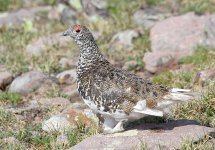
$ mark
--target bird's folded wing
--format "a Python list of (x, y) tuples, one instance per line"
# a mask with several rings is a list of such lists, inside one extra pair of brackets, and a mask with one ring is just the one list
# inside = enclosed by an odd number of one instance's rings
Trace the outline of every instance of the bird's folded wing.
[(140, 100), (142, 101), (138, 101), (137, 103), (133, 108), (133, 112), (147, 114), (145, 115), (160, 116), (162, 117), (163, 116), (163, 112), (154, 108), (148, 108), (146, 105), (146, 100)]

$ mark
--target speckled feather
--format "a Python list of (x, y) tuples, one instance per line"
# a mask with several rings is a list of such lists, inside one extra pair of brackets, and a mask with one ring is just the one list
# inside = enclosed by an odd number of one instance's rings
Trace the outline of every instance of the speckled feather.
[(115, 67), (107, 61), (101, 53), (91, 33), (86, 27), (82, 26), (76, 26), (67, 30), (72, 38), (74, 38), (80, 49), (80, 56), (78, 65), (77, 70), (77, 76), (78, 90), (80, 94), (84, 100), (92, 101), (96, 105), (96, 109), (102, 112), (114, 113), (116, 110), (120, 110), (128, 114), (132, 111), (137, 102), (141, 100), (146, 100), (146, 106), (150, 108), (156, 107), (158, 102), (161, 101), (163, 96), (169, 93), (168, 89), (160, 85), (156, 85), (147, 80), (140, 78), (134, 74), (131, 74), (124, 70)]

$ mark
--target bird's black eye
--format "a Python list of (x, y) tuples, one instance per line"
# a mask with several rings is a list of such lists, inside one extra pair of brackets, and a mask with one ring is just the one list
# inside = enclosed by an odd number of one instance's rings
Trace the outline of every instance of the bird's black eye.
[(78, 32), (79, 34), (80, 30), (75, 30), (77, 34)]

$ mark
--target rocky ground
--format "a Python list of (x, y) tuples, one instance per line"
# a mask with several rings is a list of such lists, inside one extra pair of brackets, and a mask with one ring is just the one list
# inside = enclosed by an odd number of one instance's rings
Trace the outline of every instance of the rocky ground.
[[(139, 0), (133, 1), (125, 0), (121, 1), (115, 0), (22, 0), (13, 1), (5, 0), (0, 0), (0, 130), (0, 149), (7, 149), (82, 149), (178, 149), (214, 149), (215, 145), (215, 77), (215, 2), (211, 0), (206, 1), (202, 0), (191, 1), (191, 0), (166, 1), (158, 0)], [(173, 107), (169, 114), (166, 118), (147, 117), (137, 122), (130, 124), (125, 132), (111, 135), (100, 134), (101, 130), (98, 124), (98, 118), (83, 102), (77, 93), (75, 68), (76, 68), (79, 52), (73, 41), (60, 35), (73, 24), (83, 24), (89, 27), (93, 33), (96, 40), (104, 55), (115, 65), (136, 74), (141, 77), (150, 79), (152, 82), (169, 86), (169, 87), (188, 88), (201, 94), (201, 98)]]

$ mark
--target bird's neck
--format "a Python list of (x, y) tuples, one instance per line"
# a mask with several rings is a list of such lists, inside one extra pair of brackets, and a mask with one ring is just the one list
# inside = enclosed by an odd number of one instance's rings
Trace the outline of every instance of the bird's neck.
[(78, 41), (77, 43), (79, 47), (80, 51), (79, 61), (78, 63), (78, 67), (77, 68), (79, 72), (80, 70), (80, 73), (84, 71), (90, 70), (94, 67), (96, 66), (94, 65), (99, 65), (100, 62), (107, 61), (101, 53), (96, 43), (93, 38), (93, 40), (83, 41), (85, 42)]

